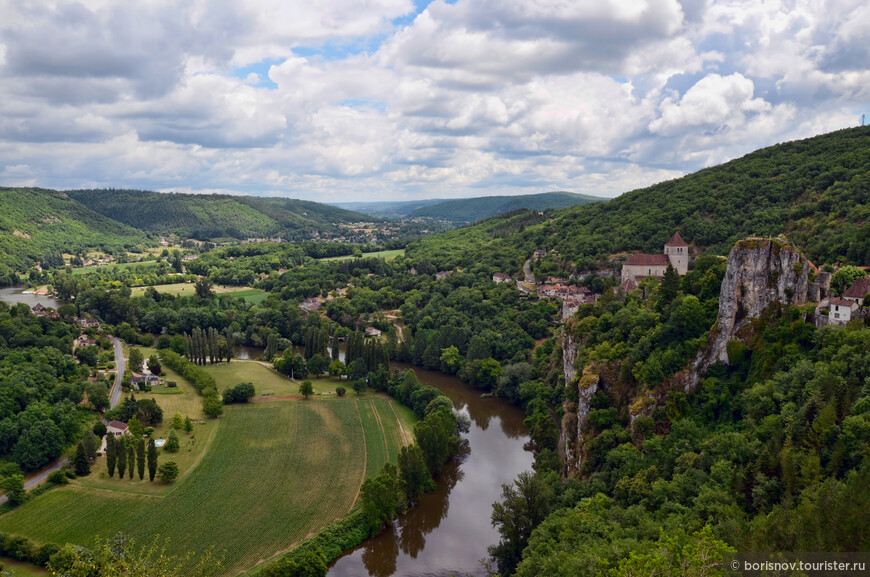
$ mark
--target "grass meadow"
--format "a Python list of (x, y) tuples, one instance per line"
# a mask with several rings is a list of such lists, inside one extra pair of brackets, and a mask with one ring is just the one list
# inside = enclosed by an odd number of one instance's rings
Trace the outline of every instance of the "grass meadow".
[(169, 539), (172, 552), (202, 552), (213, 546), (225, 559), (224, 575), (234, 575), (292, 547), (296, 543), (350, 512), (357, 504), (360, 485), (366, 477), (376, 474), (387, 460), (395, 461), (400, 445), (410, 439), (413, 413), (384, 397), (352, 394), (347, 397), (247, 404), (227, 407), (225, 415), (215, 423), (215, 437), (194, 468), (161, 495), (124, 491), (129, 479), (100, 487), (81, 480), (53, 490), (0, 517), (0, 531), (24, 535), (39, 542), (91, 544), (95, 536), (108, 537), (120, 530), (141, 542), (157, 535)]
[[(365, 253), (361, 254), (363, 258), (377, 258), (392, 259), (400, 256), (404, 256), (405, 250), (403, 249), (396, 249), (394, 250), (389, 250)], [(316, 260), (321, 261), (335, 261), (346, 260), (356, 258), (352, 255), (346, 255), (342, 256), (321, 258)]]

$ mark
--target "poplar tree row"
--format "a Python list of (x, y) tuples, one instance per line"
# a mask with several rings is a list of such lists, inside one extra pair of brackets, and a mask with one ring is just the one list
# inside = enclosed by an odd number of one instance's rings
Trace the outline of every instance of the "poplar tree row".
[(154, 439), (148, 439), (146, 455), (146, 444), (143, 438), (136, 439), (131, 435), (123, 435), (117, 440), (113, 434), (108, 433), (106, 439), (106, 459), (109, 477), (113, 477), (117, 468), (119, 478), (123, 478), (126, 471), (130, 479), (133, 479), (134, 471), (138, 472), (139, 479), (144, 480), (146, 461), (150, 481), (154, 480), (158, 468), (157, 464), (158, 456)]
[(206, 331), (196, 326), (190, 334), (184, 333), (184, 348), (187, 359), (198, 365), (209, 363), (213, 364), (226, 359), (227, 363), (233, 356), (233, 342), (231, 330), (227, 328), (225, 334), (221, 335), (213, 326)]

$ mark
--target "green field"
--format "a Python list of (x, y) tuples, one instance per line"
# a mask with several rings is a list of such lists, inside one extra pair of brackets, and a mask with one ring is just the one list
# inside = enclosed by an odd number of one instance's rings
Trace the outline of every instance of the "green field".
[(5, 571), (9, 571), (12, 576), (17, 577), (39, 577), (48, 576), (50, 573), (45, 569), (32, 564), (5, 557), (0, 557), (0, 562), (2, 564)]
[(247, 289), (245, 290), (231, 292), (230, 295), (235, 298), (240, 298), (254, 305), (258, 305), (265, 301), (268, 295), (268, 293), (260, 289)]
[[(266, 293), (258, 289), (253, 289), (249, 287), (233, 286), (215, 285), (213, 290), (215, 294), (230, 294), (244, 298), (250, 302), (255, 302), (255, 299), (260, 299), (259, 302), (265, 299)], [(173, 283), (175, 284), (157, 285), (152, 286), (160, 293), (176, 296), (192, 296), (195, 292), (195, 287), (194, 283)], [(142, 286), (138, 287), (133, 287), (131, 292), (132, 296), (143, 296), (148, 286)]]
[(172, 550), (201, 552), (212, 546), (225, 557), (225, 575), (233, 575), (277, 554), (348, 513), (355, 506), (361, 482), (397, 452), (402, 431), (390, 399), (352, 396), (342, 399), (276, 402), (227, 407), (210, 448), (196, 468), (164, 497), (140, 495), (90, 488), (78, 483), (55, 489), (0, 517), (0, 531), (24, 535), (39, 542), (91, 544), (95, 536), (108, 537), (121, 530), (141, 542), (157, 535), (169, 538)]
[(116, 267), (121, 270), (137, 266), (156, 265), (156, 261), (145, 261), (141, 262), (113, 263), (102, 265), (88, 266), (90, 267), (72, 268), (72, 275), (80, 275), (101, 270), (109, 269)]
[[(403, 249), (396, 249), (394, 250), (390, 250), (366, 253), (361, 254), (363, 258), (376, 258), (393, 259), (400, 256), (404, 256), (405, 250)], [(316, 259), (319, 261), (335, 261), (346, 260), (356, 258), (352, 255), (344, 255), (346, 256), (331, 257)]]
[[(202, 367), (215, 377), (220, 393), (224, 391), (227, 387), (234, 386), (242, 382), (253, 382), (257, 396), (267, 395), (270, 391), (273, 397), (295, 396), (299, 394), (300, 379), (293, 381), (259, 362), (251, 361), (235, 360), (229, 364), (206, 365)], [(324, 377), (311, 379), (315, 394), (332, 393), (337, 386), (344, 386), (350, 394), (354, 394), (349, 380), (340, 381), (336, 378)]]

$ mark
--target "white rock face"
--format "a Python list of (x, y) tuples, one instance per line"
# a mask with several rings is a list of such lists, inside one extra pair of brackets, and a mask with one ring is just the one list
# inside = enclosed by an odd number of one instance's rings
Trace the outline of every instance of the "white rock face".
[(727, 343), (736, 337), (739, 330), (760, 314), (772, 303), (800, 305), (807, 302), (808, 277), (808, 265), (806, 257), (792, 244), (781, 238), (751, 238), (738, 242), (729, 254), (727, 267), (720, 294), (718, 319), (710, 335), (710, 345), (697, 358), (688, 372), (685, 384), (686, 392), (694, 390), (701, 376), (717, 361), (728, 362)]

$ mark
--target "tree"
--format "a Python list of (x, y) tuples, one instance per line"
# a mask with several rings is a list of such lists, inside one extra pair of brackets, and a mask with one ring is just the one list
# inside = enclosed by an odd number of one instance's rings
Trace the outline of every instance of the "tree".
[(346, 393), (346, 389), (342, 386), (338, 386), (337, 388), (336, 386), (336, 392), (337, 396), (342, 397), (344, 397)]
[(210, 299), (213, 295), (213, 285), (212, 281), (208, 278), (203, 276), (197, 279), (194, 286), (196, 296), (201, 299)]
[(175, 429), (171, 429), (169, 435), (168, 439), (164, 446), (164, 450), (168, 452), (176, 452), (180, 449), (180, 444), (179, 439), (175, 431)]
[(351, 362), (347, 367), (348, 378), (354, 381), (365, 378), (367, 373), (367, 369), (365, 361), (361, 358), (357, 358)]
[(136, 372), (140, 372), (144, 361), (144, 357), (140, 349), (134, 347), (129, 349), (129, 353), (128, 364), (131, 371)]
[(458, 348), (452, 345), (451, 346), (443, 349), (440, 358), (442, 364), (442, 368), (446, 368), (447, 370), (442, 372), (450, 374), (455, 374), (461, 366), (462, 362), (462, 358)]
[(141, 481), (144, 479), (145, 468), (146, 464), (146, 452), (144, 439), (140, 437), (138, 440), (136, 450), (138, 475)]
[(153, 482), (157, 469), (158, 459), (158, 455), (155, 442), (153, 439), (149, 439), (147, 451), (147, 462), (149, 474), (149, 480)]
[(148, 370), (154, 375), (160, 375), (162, 371), (162, 367), (156, 355), (152, 354), (148, 359), (147, 364)]
[(133, 479), (135, 466), (136, 456), (136, 442), (134, 438), (131, 437), (126, 440), (127, 452), (127, 460), (128, 474), (130, 479)]
[(435, 485), (424, 459), (422, 451), (418, 445), (412, 444), (401, 449), (398, 458), (399, 475), (405, 489), (405, 492), (409, 500), (412, 500), (422, 493), (434, 491)]
[(169, 461), (159, 466), (157, 470), (157, 476), (161, 482), (168, 483), (174, 481), (177, 477), (179, 472), (177, 464), (173, 461)]
[(306, 547), (305, 549), (290, 555), (284, 556), (264, 567), (262, 573), (263, 577), (325, 577), (327, 570), (326, 558), (321, 549), (317, 547)]
[(173, 415), (171, 422), (171, 429), (179, 430), (183, 428), (183, 417), (178, 413)]
[(202, 404), (203, 412), (208, 416), (212, 418), (216, 418), (223, 414), (223, 405), (216, 392), (212, 389), (209, 390), (213, 391), (209, 394), (204, 394)]
[(544, 520), (549, 513), (552, 496), (550, 490), (531, 473), (526, 471), (520, 473), (513, 485), (502, 484), (502, 500), (493, 504), (492, 524), (502, 536), (498, 545), (490, 546), (488, 550), (497, 563), (499, 574), (506, 575), (513, 574), (533, 529)]
[(140, 420), (136, 416), (132, 416), (127, 423), (129, 432), (134, 438), (140, 438), (144, 432), (144, 428)]
[(319, 376), (326, 372), (330, 364), (330, 358), (324, 354), (320, 353), (313, 356), (308, 360), (308, 369), (309, 373), (314, 375)]
[(119, 479), (123, 479), (126, 470), (127, 460), (127, 450), (126, 446), (129, 435), (123, 435), (117, 439), (117, 441), (115, 445), (117, 461), (117, 468), (119, 476)]
[(91, 431), (86, 431), (82, 439), (85, 449), (87, 458), (92, 461), (96, 459), (99, 446), (99, 438)]
[(77, 476), (86, 476), (90, 474), (90, 465), (86, 450), (83, 443), (79, 441), (76, 451), (76, 455), (74, 459), (74, 469)]
[(860, 269), (852, 265), (848, 265), (842, 267), (834, 273), (831, 279), (831, 288), (835, 294), (842, 296), (843, 293), (857, 280), (865, 277), (865, 273)]
[(0, 489), (4, 490), (10, 504), (14, 506), (20, 505), (26, 498), (26, 491), (24, 487), (24, 476), (20, 474), (13, 474), (0, 481)]
[(187, 415), (184, 420), (183, 426), (183, 430), (187, 433), (189, 433), (193, 431), (193, 424), (191, 418)]
[(22, 434), (15, 445), (13, 456), (16, 463), (25, 471), (34, 471), (61, 455), (63, 449), (64, 435), (53, 420), (42, 420), (36, 422)]
[(224, 404), (241, 403), (247, 403), (255, 394), (255, 390), (254, 385), (250, 382), (238, 383), (235, 387), (230, 387), (225, 390), (223, 394), (223, 400)]
[(329, 374), (333, 376), (340, 376), (345, 373), (346, 369), (345, 364), (339, 360), (335, 360), (329, 365), (328, 370)]
[(362, 378), (354, 381), (352, 386), (358, 396), (366, 390), (367, 385), (366, 380)]
[(310, 380), (305, 380), (300, 383), (299, 388), (299, 393), (306, 399), (313, 394), (313, 384)]
[(680, 283), (679, 275), (672, 265), (668, 264), (661, 283), (658, 290), (656, 302), (656, 310), (661, 313), (669, 306), (678, 295)]
[(109, 477), (113, 477), (115, 470), (117, 458), (116, 445), (116, 437), (112, 434), (107, 436), (106, 441), (106, 459)]
[(362, 485), (360, 496), (364, 513), (369, 527), (370, 535), (375, 536), (382, 527), (392, 522), (396, 515), (398, 505), (396, 489), (395, 467), (388, 462), (381, 474), (375, 477), (367, 479)]
[(95, 435), (100, 438), (104, 437), (107, 432), (107, 428), (105, 424), (101, 421), (93, 426), (92, 430)]

